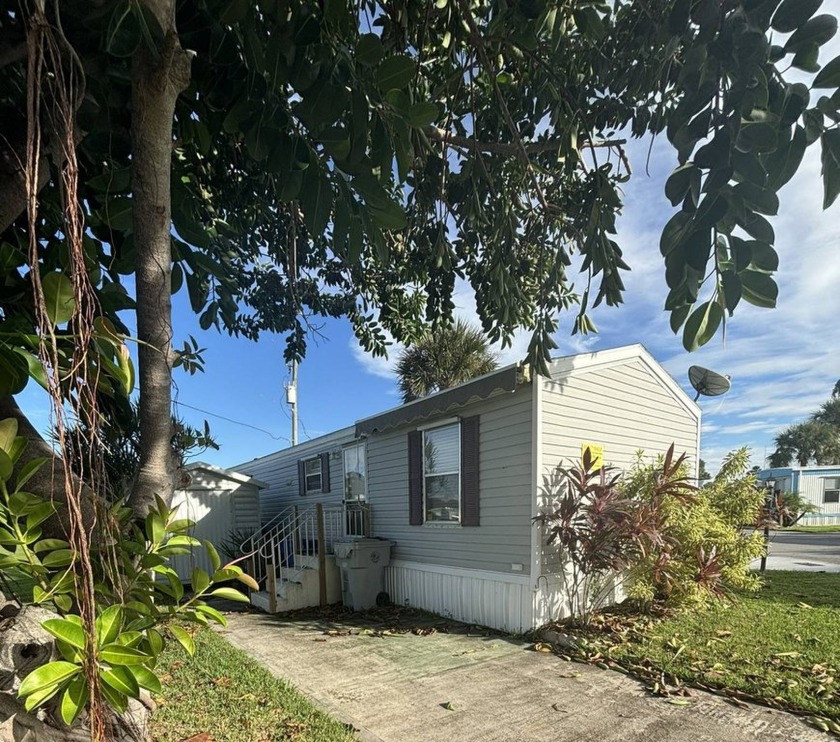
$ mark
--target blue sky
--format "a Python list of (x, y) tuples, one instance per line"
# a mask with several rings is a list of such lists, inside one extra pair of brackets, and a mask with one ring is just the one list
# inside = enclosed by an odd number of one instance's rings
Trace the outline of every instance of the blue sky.
[[(626, 303), (618, 308), (601, 307), (592, 315), (601, 332), (585, 338), (569, 336), (571, 317), (565, 317), (557, 337), (560, 355), (641, 342), (687, 390), (687, 367), (697, 363), (732, 376), (732, 390), (722, 398), (700, 399), (703, 410), (702, 456), (713, 473), (728, 450), (749, 445), (756, 465), (773, 450), (773, 438), (780, 428), (807, 417), (830, 393), (840, 374), (840, 204), (823, 214), (818, 147), (812, 147), (795, 178), (781, 191), (781, 213), (772, 220), (781, 264), (776, 278), (781, 289), (777, 309), (765, 310), (741, 302), (728, 324), (725, 342), (720, 336), (692, 355), (683, 350), (680, 336), (672, 335), (663, 305), (667, 290), (658, 246), (661, 230), (673, 211), (663, 192), (665, 180), (677, 162), (664, 137), (653, 149), (647, 174), (645, 166), (649, 142), (634, 143), (629, 152), (635, 174), (624, 190), (625, 206), (618, 224), (618, 240), (633, 271), (625, 275)], [(290, 427), (283, 386), (289, 375), (282, 358), (283, 339), (266, 335), (256, 343), (200, 329), (185, 294), (174, 298), (175, 344), (178, 348), (191, 333), (206, 350), (206, 373), (192, 376), (176, 371), (175, 398), (183, 418), (196, 425), (206, 418), (222, 448), (200, 457), (210, 463), (228, 466), (287, 447)], [(299, 375), (300, 440), (316, 437), (399, 403), (392, 371), (394, 353), (388, 361), (367, 356), (357, 344), (346, 320), (325, 320), (319, 338), (313, 338)], [(50, 420), (47, 396), (32, 383), (18, 399), (35, 424), (44, 429)], [(524, 358), (528, 337), (523, 333), (499, 356), (502, 364)], [(457, 314), (468, 319), (475, 317), (474, 301), (467, 287), (458, 287)], [(840, 0), (833, 0), (822, 12), (839, 12)], [(826, 62), (840, 50), (835, 42), (824, 54)]]

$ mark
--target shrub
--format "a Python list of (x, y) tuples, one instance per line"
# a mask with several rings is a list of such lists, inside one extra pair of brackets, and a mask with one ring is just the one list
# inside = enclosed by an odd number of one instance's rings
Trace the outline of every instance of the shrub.
[[(189, 534), (195, 523), (178, 517), (159, 497), (143, 522), (134, 522), (133, 512), (119, 503), (100, 513), (90, 540), (90, 584), (78, 577), (82, 556), (65, 540), (45, 537), (41, 524), (56, 515), (55, 503), (25, 489), (27, 483), (48, 460), (32, 459), (15, 475), (14, 468), (26, 446), (26, 439), (17, 435), (17, 422), (13, 419), (0, 420), (0, 570), (25, 574), (32, 585), (31, 601), (54, 611), (56, 616), (43, 622), (42, 627), (54, 637), (59, 659), (40, 666), (26, 675), (18, 690), (27, 711), (47, 705), (49, 713), (71, 726), (92, 702), (90, 688), (98, 689), (107, 704), (117, 712), (125, 712), (129, 698), (138, 698), (142, 689), (159, 692), (160, 682), (155, 672), (156, 659), (170, 639), (177, 640), (190, 655), (195, 651), (192, 636), (173, 619), (207, 625), (212, 622), (225, 625), (225, 616), (204, 601), (211, 596), (248, 602), (240, 591), (220, 584), (236, 580), (256, 589), (256, 583), (235, 563), (223, 564), (212, 543), (203, 542), (213, 569), (211, 573), (195, 567), (192, 574), (193, 595), (186, 595), (176, 571), (168, 564), (172, 556), (187, 554), (203, 544)], [(86, 624), (82, 616), (87, 590), (91, 591), (96, 615)]]
[(648, 553), (630, 568), (627, 584), (628, 595), (643, 602), (664, 601), (672, 605), (702, 605), (735, 589), (756, 590), (759, 584), (758, 578), (749, 572), (749, 563), (762, 554), (764, 547), (760, 533), (743, 534), (742, 524), (755, 522), (762, 508), (764, 496), (755, 486), (755, 479), (748, 467), (749, 455), (745, 447), (728, 455), (716, 477), (689, 500), (667, 494), (660, 498), (654, 486), (658, 465), (646, 464), (640, 456), (622, 487), (626, 498), (643, 502), (652, 502), (656, 499), (662, 511), (664, 550)]
[(694, 489), (684, 476), (683, 457), (673, 460), (673, 445), (656, 471), (652, 469), (637, 473), (645, 479), (645, 498), (628, 496), (626, 488), (622, 487), (620, 475), (613, 475), (611, 467), (593, 470), (588, 450), (580, 464), (568, 469), (559, 466), (544, 479), (543, 496), (553, 504), (536, 518), (535, 522), (545, 528), (548, 544), (556, 546), (564, 572), (572, 621), (586, 624), (590, 616), (612, 597), (614, 589), (628, 571), (649, 560), (654, 569), (670, 546), (664, 536), (664, 503), (691, 501)]

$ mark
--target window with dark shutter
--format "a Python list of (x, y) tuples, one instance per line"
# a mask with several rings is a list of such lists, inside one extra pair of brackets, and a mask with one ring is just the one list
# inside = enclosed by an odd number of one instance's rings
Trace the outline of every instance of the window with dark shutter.
[(467, 527), (479, 526), (479, 416), (474, 416), (461, 419), (461, 498), (462, 502), (461, 525)]
[(413, 431), (408, 434), (409, 520), (410, 525), (422, 525), (424, 521), (423, 516), (423, 435), (421, 431)]

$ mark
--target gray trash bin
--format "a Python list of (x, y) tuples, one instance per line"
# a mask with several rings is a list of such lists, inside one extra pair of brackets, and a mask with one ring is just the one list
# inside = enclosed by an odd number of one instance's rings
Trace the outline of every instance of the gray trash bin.
[(384, 572), (390, 561), (391, 541), (371, 538), (352, 538), (334, 542), (334, 552), (341, 576), (342, 598), (344, 605), (354, 610), (364, 610), (377, 606), (377, 597), (385, 591)]

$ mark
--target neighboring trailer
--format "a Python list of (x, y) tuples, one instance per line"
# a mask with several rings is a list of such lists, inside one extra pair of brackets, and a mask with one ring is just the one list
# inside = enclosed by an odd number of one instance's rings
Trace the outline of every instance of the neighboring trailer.
[(798, 521), (797, 525), (840, 525), (840, 466), (806, 466), (765, 469), (759, 472), (756, 478), (766, 483), (772, 480), (774, 492), (784, 493), (789, 492), (798, 493), (816, 509), (815, 513), (808, 514)]
[(451, 618), (514, 632), (525, 631), (565, 615), (567, 608), (561, 565), (532, 520), (549, 501), (543, 490), (544, 477), (558, 465), (580, 460), (584, 446), (600, 453), (604, 464), (626, 471), (640, 453), (648, 460), (664, 453), (673, 442), (678, 454), (687, 453), (691, 476), (696, 476), (699, 455), (700, 409), (641, 345), (553, 359), (550, 378), (532, 377), (527, 366), (515, 365), (362, 420), (351, 427), (236, 467), (268, 483), (263, 495), (263, 530), (278, 529), (302, 507), (319, 503), (329, 509), (361, 501), (369, 510), (370, 535), (392, 541), (391, 560), (386, 570), (386, 589), (392, 602), (426, 609)]
[[(171, 506), (178, 509), (177, 517), (193, 519), (195, 526), (191, 535), (200, 540), (208, 540), (219, 550), (227, 542), (244, 540), (248, 534), (256, 532), (260, 527), (260, 490), (266, 485), (252, 477), (203, 463), (194, 463), (185, 467), (191, 483), (185, 488), (176, 490)], [(193, 567), (197, 566), (212, 573), (213, 569), (204, 549), (196, 546), (190, 556), (174, 556), (171, 563), (183, 582), (190, 583)]]

